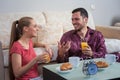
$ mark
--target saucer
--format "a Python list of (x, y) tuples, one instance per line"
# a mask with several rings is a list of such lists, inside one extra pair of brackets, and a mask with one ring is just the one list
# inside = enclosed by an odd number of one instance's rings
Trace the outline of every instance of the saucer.
[(60, 70), (60, 66), (55, 68), (57, 69), (56, 70), (60, 73), (65, 73), (63, 74), (71, 72), (73, 69), (62, 71)]

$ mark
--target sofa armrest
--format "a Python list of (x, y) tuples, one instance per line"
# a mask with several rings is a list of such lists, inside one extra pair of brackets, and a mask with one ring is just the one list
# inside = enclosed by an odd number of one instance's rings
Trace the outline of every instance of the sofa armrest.
[(2, 48), (2, 43), (0, 41), (0, 80), (5, 80), (5, 79), (4, 75), (5, 77), (4, 72), (5, 72), (4, 67), (4, 60)]
[(96, 30), (101, 32), (105, 38), (119, 39), (120, 39), (120, 27), (112, 26), (96, 26)]

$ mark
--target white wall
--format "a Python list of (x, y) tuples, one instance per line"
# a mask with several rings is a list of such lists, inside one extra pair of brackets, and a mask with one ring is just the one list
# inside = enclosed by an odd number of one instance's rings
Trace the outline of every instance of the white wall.
[[(120, 0), (0, 0), (0, 13), (22, 12), (29, 12), (36, 11), (34, 12), (41, 11), (64, 11), (68, 10), (71, 11), (75, 8), (80, 7), (84, 7), (93, 13), (94, 18), (96, 25), (111, 25), (118, 21), (120, 21), (120, 4), (119, 6)], [(91, 5), (92, 3), (95, 7), (95, 10), (91, 9)]]

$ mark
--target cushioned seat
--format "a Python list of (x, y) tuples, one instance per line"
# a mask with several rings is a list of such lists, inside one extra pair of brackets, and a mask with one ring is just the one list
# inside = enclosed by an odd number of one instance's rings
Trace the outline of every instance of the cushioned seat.
[(117, 24), (116, 22), (114, 26), (116, 26), (120, 27), (120, 22), (117, 22)]
[(5, 77), (5, 72), (4, 74), (5, 71), (4, 66), (4, 62), (2, 50), (2, 45), (0, 41), (0, 80), (5, 80), (5, 79), (4, 75)]

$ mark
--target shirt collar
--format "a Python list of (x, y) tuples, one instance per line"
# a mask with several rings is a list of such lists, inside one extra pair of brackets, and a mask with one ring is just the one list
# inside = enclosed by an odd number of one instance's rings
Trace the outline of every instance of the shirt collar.
[[(94, 29), (93, 31), (90, 27), (87, 26), (88, 31), (87, 31), (86, 35), (89, 35), (87, 34), (92, 35), (94, 33)], [(72, 34), (76, 34), (78, 33), (74, 30)]]

